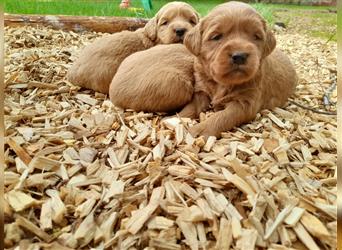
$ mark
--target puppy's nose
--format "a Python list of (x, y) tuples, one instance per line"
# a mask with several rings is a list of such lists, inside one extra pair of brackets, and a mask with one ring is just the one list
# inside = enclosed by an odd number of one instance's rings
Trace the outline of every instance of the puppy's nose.
[(233, 53), (231, 57), (234, 64), (241, 65), (245, 64), (247, 59), (249, 55), (249, 54), (241, 52), (235, 52), (237, 53)]
[(184, 28), (176, 28), (175, 31), (176, 35), (180, 37), (183, 36), (186, 31), (186, 29)]

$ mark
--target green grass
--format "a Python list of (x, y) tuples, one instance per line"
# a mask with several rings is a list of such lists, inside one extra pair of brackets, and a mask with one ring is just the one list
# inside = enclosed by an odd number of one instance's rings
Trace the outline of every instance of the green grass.
[[(22, 14), (35, 14), (56, 15), (60, 14), (67, 15), (100, 16), (115, 16), (138, 17), (149, 18), (155, 15), (156, 12), (165, 4), (171, 1), (163, 0), (153, 0), (153, 9), (151, 12), (139, 11), (133, 11), (123, 10), (119, 8), (120, 0), (77, 0), (21, 0), (17, 1), (9, 0), (5, 0), (5, 13)], [(225, 0), (209, 0), (205, 1), (191, 0), (186, 1), (193, 6), (204, 17), (211, 9), (217, 5), (225, 2)], [(255, 4), (255, 6), (265, 18), (268, 22), (272, 22), (272, 12), (266, 5), (260, 4)], [(132, 0), (131, 2), (132, 7), (138, 8), (142, 8), (141, 0)]]
[[(149, 12), (141, 11), (135, 11), (123, 10), (119, 8), (120, 0), (16, 0), (4, 0), (5, 4), (4, 9), (6, 13), (23, 14), (61, 15), (100, 16), (118, 16), (135, 17), (150, 18), (165, 4), (171, 1), (165, 0), (152, 0), (153, 6), (153, 10)], [(252, 4), (264, 17), (271, 25), (275, 20), (274, 13), (280, 9), (286, 9), (299, 14), (297, 15), (308, 15), (307, 11), (313, 10), (315, 11), (331, 9), (336, 9), (335, 7), (317, 6), (289, 5), (281, 4)], [(205, 16), (213, 7), (227, 1), (223, 0), (184, 0), (193, 6), (202, 16)], [(325, 14), (327, 13), (310, 13), (310, 16), (314, 15), (313, 20), (316, 18), (325, 25), (332, 25), (337, 22)], [(142, 4), (140, 0), (131, 0), (131, 6), (137, 8), (142, 8)]]
[(280, 9), (297, 10), (323, 10), (332, 9), (336, 9), (336, 7), (332, 6), (315, 6), (305, 5), (287, 4), (267, 4), (267, 6), (273, 10), (276, 9)]
[[(62, 15), (99, 16), (119, 16), (138, 17), (136, 16), (148, 17), (153, 15), (153, 13), (137, 13), (132, 11), (124, 10), (119, 8), (120, 1), (117, 0), (113, 1), (98, 1), (64, 0), (43, 1), (39, 0), (21, 0), (17, 1), (9, 0), (5, 0), (5, 12), (9, 13), (18, 14), (34, 14), (57, 15)], [(134, 7), (138, 8), (142, 8), (140, 1), (134, 1)]]
[(289, 26), (294, 29), (300, 33), (301, 32), (311, 36), (320, 38), (324, 39), (328, 41), (337, 41), (336, 32), (337, 17), (336, 13), (330, 13), (326, 11), (317, 8), (313, 9), (306, 9), (308, 8), (300, 9), (293, 9), (289, 11), (284, 12), (274, 8), (273, 9), (274, 18), (283, 22), (289, 27)]
[[(17, 1), (9, 0), (5, 0), (5, 12), (11, 13), (30, 14), (49, 14), (51, 15), (56, 14), (73, 15), (96, 16), (117, 16), (140, 17), (151, 17), (165, 4), (170, 1), (164, 0), (153, 0), (153, 9), (151, 12), (139, 11), (138, 12), (119, 9), (120, 0), (50, 0), (21, 0)], [(219, 0), (201, 1), (192, 0), (186, 1), (193, 5), (197, 11), (204, 15), (215, 6), (225, 1), (223, 0)], [(137, 8), (142, 8), (141, 0), (131, 0), (131, 6)]]

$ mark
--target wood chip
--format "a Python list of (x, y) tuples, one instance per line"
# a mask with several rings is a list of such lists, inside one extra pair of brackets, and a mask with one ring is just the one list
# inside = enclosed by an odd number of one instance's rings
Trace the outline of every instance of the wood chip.
[(307, 230), (310, 234), (318, 238), (323, 239), (330, 236), (330, 234), (329, 232), (323, 223), (316, 217), (310, 213), (309, 212), (305, 212), (301, 218), (300, 220), (303, 225)]
[(237, 248), (241, 250), (246, 250), (255, 249), (255, 245), (257, 238), (258, 233), (257, 232), (255, 229), (246, 229), (242, 231), (242, 235), (241, 238), (238, 239), (237, 244)]
[(55, 223), (60, 224), (63, 222), (66, 209), (65, 205), (59, 196), (59, 195), (58, 191), (51, 189), (47, 190), (45, 193), (51, 197), (51, 201), (52, 215), (52, 219)]
[(255, 192), (245, 181), (235, 174), (230, 173), (227, 169), (223, 168), (222, 167), (222, 172), (224, 176), (227, 180), (228, 181), (234, 184), (236, 187), (247, 195), (255, 196)]
[(96, 105), (97, 101), (97, 100), (93, 98), (88, 95), (84, 94), (78, 94), (77, 93), (76, 98), (79, 100), (83, 102), (92, 106)]
[(48, 200), (44, 202), (41, 209), (40, 220), (41, 227), (43, 230), (52, 229), (52, 214), (51, 199), (48, 199)]
[(284, 220), (285, 223), (291, 226), (294, 226), (300, 219), (304, 213), (305, 211), (305, 209), (298, 207), (294, 207), (291, 212)]
[(203, 148), (205, 150), (203, 151), (209, 152), (215, 143), (216, 141), (216, 137), (214, 136), (209, 136), (206, 143)]
[(226, 219), (222, 217), (220, 221), (220, 229), (218, 239), (215, 247), (217, 248), (215, 249), (229, 250), (232, 242), (232, 224)]
[(153, 218), (147, 223), (147, 227), (150, 229), (157, 229), (161, 230), (163, 229), (167, 229), (173, 226), (174, 225), (174, 221), (161, 216), (157, 216)]
[(158, 207), (162, 198), (164, 197), (165, 189), (161, 187), (157, 188), (155, 188), (152, 193), (149, 204), (144, 208), (140, 210), (139, 210), (131, 217), (127, 223), (127, 229), (130, 233), (135, 234), (139, 231), (144, 224)]
[(305, 229), (301, 223), (299, 221), (293, 228), (295, 232), (296, 233), (298, 238), (302, 241), (307, 248), (311, 250), (318, 250), (320, 249), (317, 245), (315, 241), (313, 239)]
[(26, 230), (36, 235), (43, 240), (48, 243), (52, 241), (53, 239), (53, 237), (43, 231), (29, 220), (23, 217), (18, 215), (16, 220), (16, 224)]
[(264, 239), (267, 240), (277, 228), (287, 216), (292, 210), (295, 206), (295, 204), (288, 204), (277, 216), (274, 222), (270, 227), (265, 233)]
[(30, 207), (34, 206), (38, 201), (34, 199), (30, 196), (20, 191), (12, 190), (6, 194), (6, 199), (12, 208), (17, 212), (19, 212)]

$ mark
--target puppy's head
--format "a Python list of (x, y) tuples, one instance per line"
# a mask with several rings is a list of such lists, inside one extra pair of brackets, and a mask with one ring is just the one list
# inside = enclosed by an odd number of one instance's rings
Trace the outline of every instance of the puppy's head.
[(192, 29), (186, 36), (184, 42), (185, 46), (195, 55), (199, 58), (199, 61), (203, 64), (205, 72), (214, 79), (218, 83), (231, 85), (240, 84), (250, 80), (255, 76), (263, 59), (272, 52), (276, 45), (275, 38), (271, 31), (267, 28), (265, 20), (249, 5), (244, 3), (232, 1), (218, 6), (215, 8)]
[(170, 2), (162, 7), (154, 17), (146, 24), (145, 28), (145, 32), (148, 37), (152, 40), (159, 44), (169, 44), (174, 43), (183, 42), (184, 35), (197, 24), (199, 20), (199, 16), (192, 6), (186, 3), (182, 2)]

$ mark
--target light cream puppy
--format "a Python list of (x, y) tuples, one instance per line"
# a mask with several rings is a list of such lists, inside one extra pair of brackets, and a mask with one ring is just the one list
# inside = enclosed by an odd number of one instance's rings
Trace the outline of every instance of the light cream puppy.
[(104, 93), (108, 93), (110, 83), (119, 66), (124, 59), (133, 53), (150, 48), (158, 44), (164, 44), (179, 43), (183, 41), (184, 35), (199, 21), (198, 13), (189, 4), (182, 2), (170, 2), (161, 8), (158, 12), (155, 17), (150, 20), (144, 27), (134, 31), (124, 31), (100, 38), (96, 40), (81, 51), (79, 56), (67, 73), (67, 80), (79, 86)]

